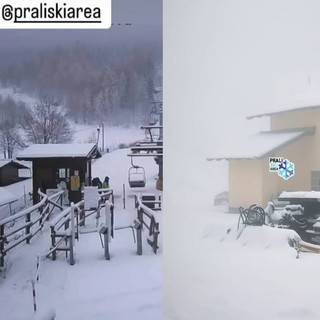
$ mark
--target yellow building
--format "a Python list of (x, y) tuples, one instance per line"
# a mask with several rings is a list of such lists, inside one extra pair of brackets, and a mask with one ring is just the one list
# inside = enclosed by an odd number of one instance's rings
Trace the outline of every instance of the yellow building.
[[(320, 191), (320, 106), (311, 106), (275, 112), (254, 115), (247, 118), (250, 119), (266, 116), (270, 116), (270, 131), (264, 131), (248, 137), (241, 142), (238, 140), (236, 145), (228, 148), (219, 155), (212, 158), (208, 158), (208, 160), (220, 160), (224, 159), (229, 161), (229, 212), (237, 211), (240, 206), (249, 207), (253, 202), (265, 207), (267, 202), (277, 197), (283, 191)], [(282, 157), (294, 163), (295, 167), (295, 174), (286, 181), (275, 172), (269, 172), (269, 157)]]

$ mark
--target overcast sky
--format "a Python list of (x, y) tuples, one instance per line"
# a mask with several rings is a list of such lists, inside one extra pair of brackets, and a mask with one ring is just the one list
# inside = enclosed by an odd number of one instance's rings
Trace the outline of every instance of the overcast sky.
[(180, 125), (186, 128), (194, 128), (191, 140), (197, 142), (211, 140), (211, 145), (222, 137), (222, 131), (226, 134), (242, 128), (259, 125), (259, 121), (253, 120), (242, 123), (239, 119), (244, 119), (248, 115), (276, 109), (299, 100), (315, 98), (320, 102), (320, 2), (315, 0), (304, 1), (300, 0), (206, 0), (199, 2), (177, 0), (166, 4), (164, 25), (165, 69), (169, 109), (175, 107), (174, 115), (167, 114), (171, 127), (176, 123), (174, 116), (183, 114), (184, 122)]
[(112, 22), (116, 24), (119, 23), (132, 23), (132, 26), (114, 26), (107, 30), (10, 30), (0, 29), (0, 51), (28, 47), (26, 48), (67, 43), (71, 41), (81, 40), (87, 42), (107, 43), (113, 41), (122, 42), (130, 41), (131, 38), (134, 41), (148, 39), (161, 39), (162, 27), (162, 0), (112, 0)]
[[(315, 0), (304, 1), (300, 0), (204, 0), (200, 2), (177, 0), (164, 2), (164, 88), (166, 145), (165, 154), (165, 172), (170, 182), (166, 186), (169, 194), (175, 194), (175, 203), (180, 204), (185, 198), (194, 199), (211, 204), (215, 192), (220, 191), (220, 183), (209, 169), (221, 164), (206, 161), (206, 157), (214, 157), (216, 150), (225, 144), (227, 138), (236, 141), (240, 135), (269, 129), (268, 123), (269, 118), (246, 120), (246, 116), (277, 109), (304, 100), (320, 101), (320, 2)], [(184, 186), (189, 186), (190, 190), (182, 194), (177, 192)], [(207, 193), (208, 199), (203, 198)], [(171, 211), (178, 210), (172, 207)]]

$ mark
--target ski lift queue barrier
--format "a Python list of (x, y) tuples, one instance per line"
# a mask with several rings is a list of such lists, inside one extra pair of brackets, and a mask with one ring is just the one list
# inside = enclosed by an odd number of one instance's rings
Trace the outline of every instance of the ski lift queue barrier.
[[(155, 216), (155, 212), (145, 204), (143, 202), (142, 197), (143, 196), (139, 195), (135, 197), (135, 206), (137, 209), (137, 213), (138, 219), (135, 224), (139, 226), (137, 229), (141, 233), (144, 227), (148, 230), (147, 242), (151, 247), (154, 253), (157, 254), (157, 250), (159, 249), (158, 243), (159, 237), (159, 222), (157, 222)], [(141, 240), (140, 249), (138, 246), (138, 254), (141, 255), (142, 253), (142, 243)], [(140, 237), (138, 233), (138, 239), (142, 237), (140, 233)]]
[[(71, 206), (62, 211), (50, 224), (51, 238), (51, 247), (49, 252), (46, 256), (52, 255), (52, 260), (56, 260), (56, 251), (65, 251), (67, 256), (70, 251), (70, 264), (73, 265), (74, 261), (73, 251), (74, 239), (79, 240), (79, 231), (80, 217), (85, 217), (84, 208), (84, 200), (82, 200), (76, 204), (71, 203)], [(65, 246), (63, 247), (59, 246), (64, 240)], [(64, 230), (60, 230), (63, 228), (64, 226)], [(56, 241), (58, 237), (59, 241)]]
[[(0, 267), (5, 267), (5, 256), (9, 251), (25, 241), (28, 245), (31, 239), (43, 228), (45, 222), (49, 217), (55, 207), (61, 208), (62, 196), (64, 191), (62, 190), (50, 196), (42, 193), (39, 188), (38, 193), (42, 199), (35, 205), (19, 212), (0, 221)], [(12, 228), (5, 228), (9, 225), (13, 224)], [(33, 228), (39, 223), (36, 229)], [(39, 215), (35, 216), (36, 211)]]
[(85, 226), (85, 219), (97, 212), (97, 218), (100, 217), (100, 210), (106, 206), (106, 201), (109, 200), (111, 204), (110, 207), (110, 213), (111, 225), (110, 236), (114, 237), (113, 226), (114, 224), (113, 189), (97, 189), (100, 197), (99, 203), (97, 208), (86, 210), (85, 207), (85, 201), (82, 200), (61, 212), (50, 224), (51, 234), (51, 247), (48, 256), (51, 254), (52, 260), (56, 260), (57, 251), (64, 251), (67, 258), (70, 253), (70, 263), (72, 266), (75, 262), (73, 254), (73, 247), (75, 239), (79, 240), (79, 226)]
[[(79, 225), (81, 226), (85, 226), (85, 220), (90, 216), (95, 213), (97, 213), (97, 217), (100, 217), (100, 210), (105, 207), (105, 204), (106, 200), (110, 200), (113, 205), (114, 203), (114, 198), (113, 189), (105, 188), (100, 188), (102, 189), (97, 189), (100, 198), (97, 204), (97, 208), (87, 210), (85, 209), (80, 211), (79, 220)], [(114, 208), (112, 205), (111, 212), (112, 226), (114, 223), (114, 219), (113, 208)], [(113, 229), (111, 232), (111, 236), (113, 237)]]

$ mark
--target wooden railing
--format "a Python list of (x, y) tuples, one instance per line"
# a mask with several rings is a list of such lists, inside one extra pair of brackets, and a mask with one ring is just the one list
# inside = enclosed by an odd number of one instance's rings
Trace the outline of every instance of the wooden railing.
[(145, 227), (148, 231), (147, 240), (148, 244), (150, 245), (154, 253), (157, 254), (157, 250), (159, 249), (158, 244), (160, 230), (159, 229), (159, 224), (155, 217), (155, 211), (148, 207), (141, 198), (140, 194), (139, 196), (136, 196), (135, 203), (137, 210), (137, 219), (135, 222), (135, 227), (137, 230), (137, 254), (142, 256), (142, 231)]
[[(79, 218), (85, 219), (84, 204), (83, 200), (75, 204), (71, 203), (71, 206), (62, 211), (59, 215), (52, 220), (50, 224), (51, 238), (51, 246), (50, 250), (46, 256), (52, 255), (52, 260), (56, 260), (56, 255), (57, 251), (65, 251), (66, 255), (70, 254), (70, 263), (72, 266), (75, 262), (74, 258), (73, 249), (75, 239), (79, 240), (79, 225), (83, 220)], [(64, 242), (65, 245), (60, 245)]]
[(51, 236), (51, 248), (47, 255), (48, 256), (52, 255), (52, 260), (56, 260), (57, 255), (57, 251), (62, 251), (66, 252), (66, 257), (69, 253), (69, 261), (72, 266), (75, 262), (73, 251), (73, 247), (75, 243), (75, 239), (79, 240), (79, 235), (80, 233), (79, 226), (85, 226), (86, 219), (93, 214), (96, 213), (97, 225), (97, 230), (93, 231), (98, 232), (98, 223), (100, 216), (100, 211), (103, 207), (107, 211), (106, 203), (109, 203), (110, 217), (110, 227), (108, 228), (109, 236), (113, 237), (114, 231), (113, 222), (114, 224), (114, 219), (113, 202), (110, 201), (113, 199), (113, 191), (109, 190), (105, 193), (102, 189), (101, 198), (98, 208), (87, 210), (84, 209), (84, 199), (76, 204), (71, 203), (71, 207), (67, 208), (54, 218), (50, 224)]
[(15, 214), (4, 219), (0, 220), (0, 267), (4, 267), (5, 263), (4, 258), (9, 251), (25, 241), (28, 245), (31, 239), (43, 228), (45, 221), (49, 219), (50, 215), (55, 207), (61, 208), (62, 196), (63, 192), (62, 190), (50, 196), (47, 195), (38, 190), (38, 195), (42, 198), (40, 202), (33, 206)]

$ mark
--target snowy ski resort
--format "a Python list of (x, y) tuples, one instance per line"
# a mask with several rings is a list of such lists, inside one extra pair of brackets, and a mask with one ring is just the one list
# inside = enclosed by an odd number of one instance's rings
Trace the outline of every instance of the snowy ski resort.
[[(0, 283), (1, 300), (0, 305), (1, 315), (5, 315), (5, 319), (103, 319), (107, 317), (111, 319), (161, 319), (162, 311), (162, 230), (161, 191), (156, 189), (159, 170), (153, 156), (142, 156), (137, 161), (144, 174), (144, 186), (130, 187), (131, 150), (125, 148), (112, 151), (92, 160), (91, 176), (103, 180), (105, 176), (109, 176), (109, 188), (83, 187), (83, 200), (71, 206), (65, 204), (65, 189), (47, 189), (47, 195), (38, 190), (39, 202), (33, 206), (30, 198), (25, 208), (0, 220), (1, 237), (0, 246), (2, 265)], [(62, 146), (58, 155), (81, 153), (81, 148), (66, 151)], [(46, 157), (37, 148), (38, 156)], [(29, 151), (25, 151), (22, 156), (27, 157)], [(30, 180), (28, 190), (32, 190)]]

